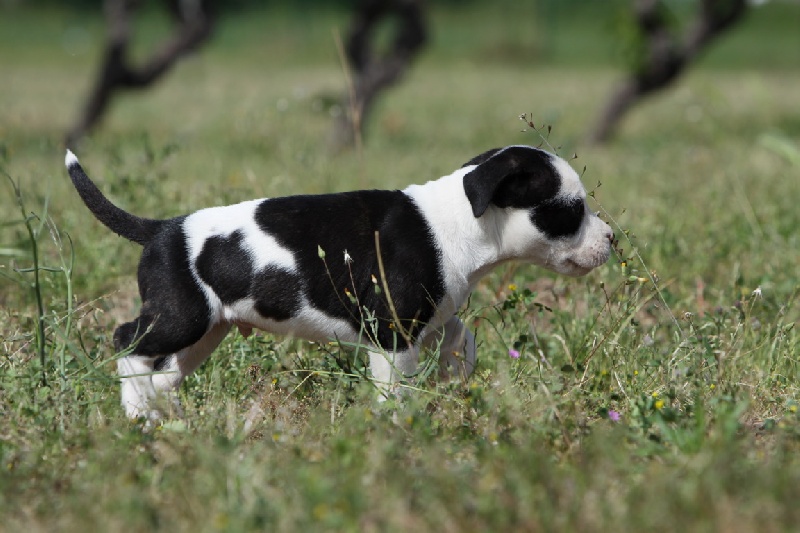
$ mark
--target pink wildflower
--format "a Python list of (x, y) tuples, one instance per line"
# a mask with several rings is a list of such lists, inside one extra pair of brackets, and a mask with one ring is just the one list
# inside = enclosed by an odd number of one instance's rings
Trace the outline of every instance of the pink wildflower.
[(520, 356), (520, 352), (514, 349), (510, 349), (508, 353), (511, 358), (514, 359), (518, 359)]
[(611, 421), (615, 422), (619, 421), (621, 417), (619, 413), (617, 411), (613, 410), (609, 410), (608, 413), (608, 417)]

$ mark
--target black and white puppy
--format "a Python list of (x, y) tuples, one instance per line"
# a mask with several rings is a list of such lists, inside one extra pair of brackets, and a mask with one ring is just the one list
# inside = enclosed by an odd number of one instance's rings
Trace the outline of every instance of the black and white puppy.
[[(159, 394), (170, 393), (207, 358), (234, 325), (247, 335), (254, 328), (320, 342), (335, 340), (369, 344), (371, 374), (384, 393), (416, 370), (421, 348), (439, 349), (442, 375), (468, 377), (475, 365), (475, 338), (455, 314), (477, 282), (497, 265), (510, 260), (527, 261), (568, 276), (582, 276), (609, 259), (613, 230), (586, 207), (586, 193), (577, 173), (560, 157), (530, 146), (512, 146), (482, 153), (451, 174), (422, 185), (412, 185), (402, 191), (374, 190), (253, 200), (234, 205), (204, 209), (185, 216), (163, 220), (140, 218), (113, 205), (87, 176), (74, 155), (67, 151), (66, 166), (79, 195), (97, 219), (118, 235), (144, 246), (137, 274), (142, 304), (139, 317), (117, 328), (114, 337), (115, 349), (131, 352), (118, 360), (123, 405), (129, 417), (160, 417), (154, 401)], [(383, 272), (379, 266), (376, 232)]]

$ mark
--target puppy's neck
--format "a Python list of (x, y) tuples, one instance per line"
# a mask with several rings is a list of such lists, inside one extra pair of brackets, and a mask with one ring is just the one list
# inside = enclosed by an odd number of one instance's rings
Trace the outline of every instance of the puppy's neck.
[(458, 170), (451, 174), (422, 185), (412, 185), (403, 191), (414, 200), (428, 222), (437, 244), (442, 254), (442, 262), (445, 280), (449, 292), (468, 292), (478, 281), (497, 265), (510, 259), (508, 252), (504, 250), (503, 229), (502, 225), (506, 218), (494, 208), (490, 208), (483, 216), (476, 218), (473, 214), (471, 205), (464, 192), (463, 177), (474, 167), (467, 167)]

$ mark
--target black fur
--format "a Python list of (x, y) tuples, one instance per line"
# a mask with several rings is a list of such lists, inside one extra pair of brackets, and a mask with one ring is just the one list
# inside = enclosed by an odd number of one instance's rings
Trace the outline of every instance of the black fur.
[[(293, 252), (301, 275), (274, 267), (255, 272), (250, 256), (241, 246), (243, 235), (237, 231), (227, 237), (215, 236), (208, 239), (197, 259), (197, 272), (226, 305), (247, 297), (254, 297), (257, 312), (268, 319), (288, 320), (301, 309), (303, 295), (313, 307), (331, 316), (347, 320), (358, 331), (369, 310), (378, 318), (377, 343), (388, 350), (404, 341), (391, 327), (392, 318), (382, 286), (375, 248), (375, 230), (379, 233), (388, 286), (401, 324), (413, 342), (422, 328), (431, 318), (445, 291), (439, 253), (427, 223), (412, 200), (400, 191), (358, 191), (330, 195), (298, 196), (265, 200), (255, 213), (260, 229), (273, 235), (280, 244)], [(139, 317), (119, 327), (114, 334), (116, 350), (121, 351), (136, 343), (138, 355), (157, 357), (175, 352), (197, 342), (210, 327), (210, 311), (204, 294), (190, 272), (186, 239), (182, 226), (184, 217), (167, 220), (145, 219), (126, 212), (112, 204), (91, 181), (76, 161), (67, 166), (71, 178), (85, 204), (99, 220), (117, 234), (145, 246), (139, 266), (138, 281), (143, 304)], [(359, 251), (349, 265), (344, 262), (344, 250)], [(326, 262), (319, 258), (318, 246), (327, 252)]]
[(138, 272), (139, 291), (143, 303), (139, 317), (118, 327), (114, 335), (114, 343), (117, 351), (122, 351), (136, 344), (137, 354), (156, 357), (170, 354), (194, 344), (205, 334), (210, 324), (209, 309), (204, 295), (190, 273), (187, 244), (182, 225), (185, 217), (163, 220), (146, 219), (129, 213), (111, 203), (88, 177), (77, 161), (71, 161), (67, 168), (70, 178), (85, 204), (98, 220), (120, 236), (144, 246)]
[(503, 148), (495, 148), (486, 151), (476, 156), (471, 159), (466, 163), (462, 165), (462, 169), (467, 166), (477, 165), (481, 164), (490, 158)]
[(261, 316), (278, 321), (288, 320), (297, 314), (302, 306), (301, 298), (304, 293), (305, 289), (301, 276), (286, 270), (272, 266), (268, 266), (254, 275), (250, 292), (255, 300), (255, 309)]
[(77, 161), (73, 161), (68, 167), (68, 173), (75, 187), (85, 204), (98, 220), (118, 235), (141, 245), (147, 244), (161, 228), (163, 221), (143, 218), (129, 213), (111, 203), (88, 177)]
[(555, 196), (560, 186), (560, 178), (550, 162), (550, 156), (544, 152), (524, 147), (511, 147), (499, 151), (485, 160), (464, 177), (464, 189), (473, 209), (473, 214), (476, 218), (482, 215), (491, 203), (500, 207), (531, 208)]
[(253, 297), (255, 310), (265, 318), (281, 321), (290, 319), (300, 310), (305, 289), (299, 275), (274, 266), (269, 266), (257, 272), (249, 252), (242, 245), (243, 233), (235, 230), (229, 237), (214, 236), (207, 239), (196, 261), (196, 267), (201, 279), (212, 288), (223, 303), (228, 305), (245, 298)]
[[(388, 286), (401, 322), (414, 339), (423, 325), (432, 318), (435, 305), (439, 303), (445, 292), (439, 253), (427, 223), (413, 202), (403, 192), (374, 190), (312, 196), (297, 196), (265, 200), (256, 211), (256, 220), (262, 230), (274, 236), (280, 244), (293, 252), (299, 271), (303, 273), (311, 306), (332, 316), (348, 320), (357, 332), (364, 318), (363, 308), (374, 311), (379, 320), (377, 340), (382, 347), (390, 349), (404, 341), (390, 328), (391, 316), (384, 294), (376, 294), (372, 276), (381, 284), (374, 238), (375, 231), (379, 231), (382, 257), (385, 266)], [(347, 249), (352, 255), (352, 264), (345, 264), (344, 253)], [(284, 295), (288, 301), (298, 296), (287, 291)], [(319, 256), (318, 247), (326, 253), (324, 262)]]
[(526, 147), (510, 147), (505, 149), (494, 149), (478, 156), (465, 165), (475, 164), (479, 165), (464, 177), (465, 192), (472, 205), (474, 217), (481, 217), (490, 204), (503, 208), (511, 207), (516, 208), (531, 209), (531, 221), (550, 238), (564, 237), (575, 234), (580, 227), (584, 214), (583, 199), (579, 198), (568, 200), (557, 199), (562, 180), (552, 164), (550, 155), (543, 151)]
[(531, 213), (530, 217), (533, 223), (549, 238), (553, 239), (561, 237), (567, 237), (575, 234), (579, 230), (583, 220), (585, 207), (584, 201), (578, 198), (567, 201), (556, 199), (552, 199), (542, 203), (535, 208)]
[(152, 356), (167, 355), (187, 347), (200, 340), (210, 326), (210, 311), (205, 296), (190, 273), (187, 244), (182, 225), (184, 217), (162, 222), (162, 229), (145, 247), (139, 264), (138, 279), (140, 294), (143, 304), (138, 318), (117, 328), (114, 337), (116, 351), (121, 351), (138, 342), (136, 349), (138, 355)]
[(247, 297), (250, 290), (253, 278), (253, 265), (249, 253), (242, 246), (243, 235), (241, 231), (235, 231), (229, 237), (219, 236), (209, 237), (205, 242), (202, 250), (196, 260), (196, 268), (201, 279), (211, 287), (224, 304), (230, 304)]

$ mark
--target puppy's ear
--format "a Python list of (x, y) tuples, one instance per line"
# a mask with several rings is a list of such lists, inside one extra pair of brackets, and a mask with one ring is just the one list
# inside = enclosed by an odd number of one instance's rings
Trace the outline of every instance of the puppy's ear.
[(482, 164), (502, 149), (503, 148), (494, 148), (487, 151), (479, 155), (474, 157), (462, 166), (462, 168), (469, 166)]
[(473, 215), (477, 218), (483, 215), (491, 203), (501, 207), (513, 207), (526, 208), (533, 207), (556, 194), (560, 186), (560, 181), (547, 153), (530, 147), (517, 146), (504, 149), (489, 151), (474, 159), (480, 161), (475, 169), (464, 176), (463, 181), (465, 193), (472, 207)]

